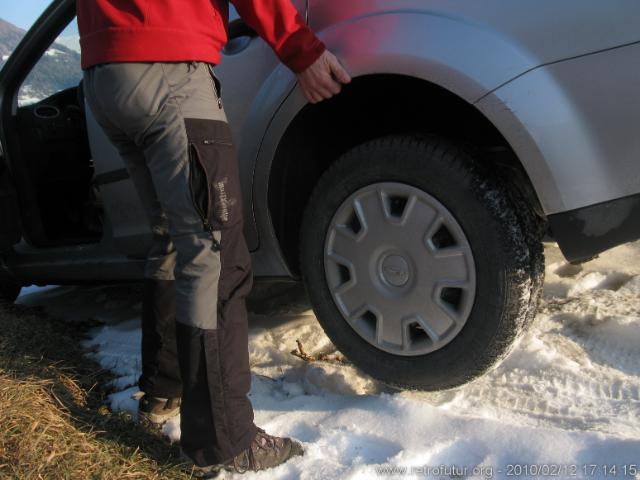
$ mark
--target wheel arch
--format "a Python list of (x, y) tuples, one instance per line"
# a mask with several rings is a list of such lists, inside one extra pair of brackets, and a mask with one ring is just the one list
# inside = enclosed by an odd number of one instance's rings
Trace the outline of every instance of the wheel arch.
[[(296, 164), (303, 164), (307, 175), (316, 180), (328, 163), (346, 148), (370, 138), (361, 135), (346, 144), (327, 139), (327, 130), (336, 125), (335, 119), (359, 109), (363, 113), (348, 126), (352, 130), (354, 125), (370, 127), (381, 116), (397, 119), (402, 106), (414, 116), (433, 110), (430, 100), (440, 102), (445, 99), (475, 119), (469, 126), (488, 132), (498, 148), (493, 157), (506, 157), (503, 152), (514, 153), (491, 123), (474, 108), (472, 104), (494, 89), (541, 63), (539, 59), (517, 42), (484, 24), (442, 12), (399, 8), (390, 12), (381, 5), (372, 10), (358, 3), (353, 9), (314, 7), (312, 11), (312, 26), (329, 50), (335, 53), (354, 78), (353, 83), (334, 99), (319, 105), (308, 105), (291, 72), (281, 65), (272, 72), (255, 101), (254, 122), (246, 122), (242, 131), (264, 134), (243, 136), (254, 139), (241, 148), (240, 157), (256, 159), (253, 169), (252, 202), (258, 248), (253, 254), (257, 274), (290, 276), (297, 273), (297, 242), (287, 231), (299, 227), (299, 218), (307, 197), (282, 195), (282, 185), (292, 181), (281, 173)], [(308, 145), (313, 143), (322, 148), (334, 147), (332, 155), (319, 162), (310, 158)], [(514, 166), (518, 180), (525, 171), (511, 158), (507, 163)], [(379, 78), (394, 79), (388, 86), (372, 87)], [(397, 128), (390, 127), (385, 130), (368, 128), (383, 134), (397, 133)], [(255, 122), (268, 116), (269, 120), (266, 130)], [(525, 174), (523, 184), (529, 194), (533, 192)], [(306, 184), (302, 192), (308, 196), (313, 185)], [(421, 104), (417, 105), (414, 98), (407, 98), (406, 92), (420, 98)], [(324, 112), (331, 112), (331, 119), (323, 124)], [(280, 204), (274, 199), (274, 191), (281, 197)], [(401, 105), (402, 98), (406, 98), (407, 105)], [(318, 152), (314, 151), (312, 156), (317, 159)]]
[[(479, 110), (459, 96), (432, 82), (410, 76), (393, 74), (371, 74), (357, 77), (336, 97), (316, 105), (307, 104), (299, 111), (288, 125), (277, 145), (269, 171), (266, 195), (271, 228), (287, 266), (295, 276), (299, 272), (298, 257), (299, 233), (304, 209), (319, 178), (339, 156), (359, 144), (375, 138), (396, 134), (435, 134), (460, 142), (476, 150), (484, 162), (488, 162), (493, 170), (523, 195), (535, 211), (542, 217), (542, 209), (530, 179), (509, 144), (498, 130)], [(385, 91), (395, 92), (389, 98), (384, 95)]]

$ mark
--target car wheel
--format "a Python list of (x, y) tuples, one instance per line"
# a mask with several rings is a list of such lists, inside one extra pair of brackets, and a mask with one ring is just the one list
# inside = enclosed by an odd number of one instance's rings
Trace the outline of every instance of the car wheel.
[(0, 302), (9, 303), (13, 303), (17, 298), (21, 290), (21, 286), (17, 284), (13, 283), (9, 281), (0, 281)]
[(400, 387), (434, 390), (456, 387), (484, 373), (504, 357), (535, 314), (543, 280), (544, 266), (540, 227), (527, 203), (503, 186), (473, 154), (437, 137), (394, 136), (368, 142), (344, 154), (321, 177), (306, 208), (301, 234), (301, 267), (308, 293), (320, 324), (339, 350), (365, 372), (387, 384)]

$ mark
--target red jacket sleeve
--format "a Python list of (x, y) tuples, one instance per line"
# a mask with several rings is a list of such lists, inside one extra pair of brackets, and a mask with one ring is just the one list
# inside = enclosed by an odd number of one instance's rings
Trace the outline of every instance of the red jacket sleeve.
[(282, 62), (294, 72), (299, 73), (305, 70), (318, 59), (325, 50), (325, 46), (308, 27), (293, 5), (290, 0), (231, 0), (240, 15), (250, 27), (256, 31), (273, 49)]

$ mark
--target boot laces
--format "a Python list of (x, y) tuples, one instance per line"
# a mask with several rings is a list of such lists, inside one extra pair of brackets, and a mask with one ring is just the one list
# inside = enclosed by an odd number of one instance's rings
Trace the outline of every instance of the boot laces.
[(234, 466), (234, 470), (238, 473), (244, 473), (250, 470), (255, 471), (259, 470), (261, 466), (261, 462), (256, 456), (258, 450), (262, 451), (267, 455), (277, 455), (276, 438), (268, 434), (263, 430), (259, 428), (250, 447), (235, 457), (233, 462)]
[(268, 434), (263, 430), (259, 429), (256, 435), (256, 439), (254, 441), (257, 447), (262, 450), (268, 453), (273, 451), (275, 454), (276, 446), (276, 438)]

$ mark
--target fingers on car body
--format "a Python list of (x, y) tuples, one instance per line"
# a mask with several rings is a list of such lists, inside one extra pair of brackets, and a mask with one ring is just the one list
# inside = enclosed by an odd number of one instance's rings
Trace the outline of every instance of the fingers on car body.
[(340, 92), (343, 84), (351, 82), (351, 77), (338, 60), (332, 53), (326, 51), (321, 57), (303, 73), (299, 75), (299, 81), (307, 99), (312, 103), (317, 103), (321, 101), (332, 97)]

